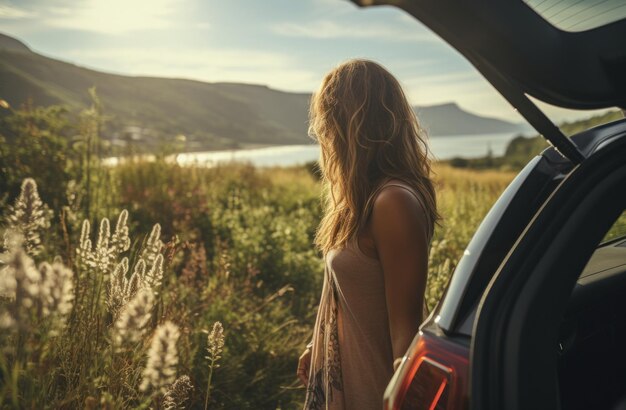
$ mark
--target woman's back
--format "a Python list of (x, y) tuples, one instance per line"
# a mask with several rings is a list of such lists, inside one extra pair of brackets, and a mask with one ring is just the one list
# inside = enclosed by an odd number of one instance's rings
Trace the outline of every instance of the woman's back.
[[(393, 373), (393, 354), (389, 326), (383, 271), (379, 260), (364, 253), (358, 244), (358, 235), (354, 235), (344, 248), (331, 250), (326, 254), (324, 283), (313, 338), (313, 349), (304, 409), (380, 409), (385, 388)], [(423, 200), (414, 189), (402, 181), (395, 179), (385, 180), (371, 195), (368, 202), (373, 202), (380, 191), (387, 186), (400, 186), (412, 192), (423, 206)], [(428, 235), (429, 244), (432, 237), (432, 228)]]

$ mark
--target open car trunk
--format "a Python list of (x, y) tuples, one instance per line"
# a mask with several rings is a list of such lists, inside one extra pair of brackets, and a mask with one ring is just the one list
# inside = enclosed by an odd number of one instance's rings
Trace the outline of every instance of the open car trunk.
[[(573, 109), (595, 109), (611, 107), (626, 107), (626, 14), (626, 7), (621, 7), (619, 2), (609, 0), (608, 8), (603, 7), (594, 15), (593, 0), (574, 1), (582, 11), (572, 10), (568, 18), (569, 23), (581, 23), (592, 19), (600, 24), (582, 32), (566, 31), (552, 24), (538, 13), (542, 2), (553, 8), (559, 0), (537, 0), (535, 8), (521, 0), (487, 0), (475, 1), (453, 0), (351, 0), (360, 6), (391, 5), (402, 8), (431, 29), (467, 58), (486, 79), (524, 116), (529, 123), (565, 156), (575, 163), (580, 163), (584, 158), (575, 145), (529, 100), (528, 95), (553, 105)], [(546, 17), (555, 14), (545, 12)]]

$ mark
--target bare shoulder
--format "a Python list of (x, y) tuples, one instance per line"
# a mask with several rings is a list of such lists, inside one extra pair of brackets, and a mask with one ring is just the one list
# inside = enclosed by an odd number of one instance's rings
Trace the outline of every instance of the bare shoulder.
[(415, 194), (408, 189), (400, 186), (391, 185), (383, 188), (374, 200), (372, 212), (372, 218), (374, 227), (378, 226), (382, 230), (387, 230), (391, 229), (398, 230), (413, 230), (419, 227), (425, 227), (426, 223), (424, 214), (421, 208), (421, 204), (416, 197)]
[(420, 205), (420, 203), (413, 192), (408, 188), (395, 185), (390, 185), (382, 188), (381, 190), (375, 199), (373, 205), (373, 209), (381, 211), (406, 210), (413, 210)]

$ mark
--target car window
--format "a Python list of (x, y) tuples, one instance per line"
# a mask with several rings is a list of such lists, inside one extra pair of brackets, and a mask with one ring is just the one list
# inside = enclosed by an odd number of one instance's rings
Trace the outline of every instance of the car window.
[(626, 18), (626, 2), (623, 0), (524, 0), (524, 2), (551, 24), (562, 30), (576, 32), (588, 30), (612, 23)]
[(618, 238), (626, 237), (626, 211), (624, 211), (616, 221), (611, 228), (605, 235), (603, 239), (600, 244), (601, 245), (606, 242), (611, 241)]

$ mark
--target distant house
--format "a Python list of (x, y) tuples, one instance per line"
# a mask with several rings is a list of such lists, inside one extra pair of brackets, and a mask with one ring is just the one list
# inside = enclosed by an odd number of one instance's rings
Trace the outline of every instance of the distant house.
[(143, 128), (138, 126), (125, 126), (121, 133), (122, 139), (129, 141), (139, 141), (143, 140), (148, 132), (147, 128)]
[(144, 141), (148, 138), (151, 133), (150, 129), (138, 126), (132, 125), (125, 126), (121, 131), (115, 132), (111, 141), (112, 144), (118, 146), (126, 146), (128, 143), (140, 141)]

